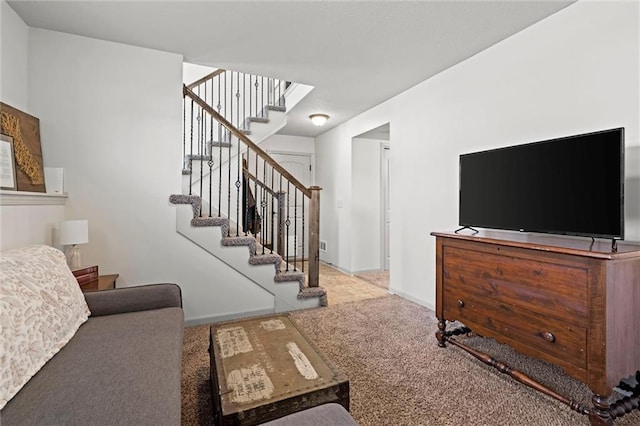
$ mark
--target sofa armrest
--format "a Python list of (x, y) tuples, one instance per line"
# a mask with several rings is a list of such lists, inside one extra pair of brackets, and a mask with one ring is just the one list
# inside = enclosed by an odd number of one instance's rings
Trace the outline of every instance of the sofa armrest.
[(87, 304), (91, 312), (91, 316), (100, 316), (173, 307), (182, 307), (181, 288), (176, 284), (163, 283), (161, 284), (155, 284), (90, 292), (84, 294)]

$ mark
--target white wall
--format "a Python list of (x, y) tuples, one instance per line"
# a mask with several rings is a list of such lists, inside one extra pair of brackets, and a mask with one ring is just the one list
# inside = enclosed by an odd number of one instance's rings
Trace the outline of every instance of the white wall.
[(382, 269), (381, 260), (381, 227), (380, 208), (381, 188), (380, 181), (381, 161), (380, 157), (381, 141), (373, 139), (356, 138), (352, 139), (352, 198), (351, 202), (352, 224), (350, 231), (351, 243), (351, 263), (347, 270), (353, 273), (367, 270)]
[(24, 22), (4, 0), (0, 0), (0, 16), (1, 24), (0, 28), (1, 42), (0, 56), (1, 68), (0, 100), (5, 103), (25, 112), (29, 112), (27, 108), (28, 100), (28, 57), (27, 53), (28, 43), (28, 27)]
[[(435, 306), (435, 243), (429, 232), (455, 229), (457, 222), (458, 155), (462, 153), (621, 126), (626, 127), (626, 240), (640, 241), (639, 49), (638, 2), (583, 2), (574, 4), (502, 42), (341, 125), (319, 136), (316, 141), (317, 183), (325, 188), (321, 214), (321, 239), (327, 240), (330, 250), (323, 258), (344, 267), (351, 264), (348, 230), (353, 226), (351, 219), (351, 138), (389, 121), (394, 129), (391, 165), (391, 205), (394, 215), (391, 231), (391, 290), (399, 294), (430, 307)], [(343, 209), (338, 208), (338, 200), (343, 200)]]
[(322, 187), (320, 207), (320, 240), (326, 241), (326, 251), (320, 251), (320, 260), (326, 263), (333, 264), (347, 271), (351, 262), (350, 228), (351, 168), (351, 137), (359, 133), (352, 132), (350, 121), (316, 138), (316, 184)]
[(287, 152), (305, 154), (314, 154), (315, 149), (314, 139), (309, 137), (286, 135), (274, 134), (261, 142), (260, 146), (263, 150), (268, 151)]
[[(5, 103), (28, 113), (28, 34), (29, 28), (24, 22), (4, 0), (0, 0), (1, 39), (0, 74), (1, 83), (0, 90), (0, 100)], [(47, 204), (47, 199), (34, 202), (43, 204), (20, 205), (6, 200), (10, 198), (17, 199), (9, 193), (0, 197), (0, 250), (6, 250), (32, 244), (40, 244), (53, 245), (53, 230), (60, 221), (64, 220), (64, 203), (56, 205)], [(16, 201), (22, 203), (25, 201)]]
[(192, 83), (209, 74), (216, 70), (216, 68), (195, 64), (184, 62), (183, 65), (183, 77), (182, 82), (187, 85)]
[(29, 106), (32, 114), (40, 118), (43, 155), (47, 165), (65, 168), (65, 189), (69, 194), (66, 206), (66, 219), (89, 219), (89, 242), (83, 249), (83, 259), (88, 264), (98, 264), (102, 273), (119, 273), (118, 287), (153, 282), (176, 282), (182, 286), (186, 320), (197, 320), (247, 311), (260, 311), (272, 306), (274, 298), (176, 233), (176, 207), (168, 203), (169, 194), (181, 192), (182, 56), (39, 29), (31, 28), (29, 34)]
[(58, 248), (56, 239), (54, 237), (54, 232), (57, 228), (59, 223), (64, 220), (65, 209), (64, 204), (54, 205), (0, 205), (0, 251), (21, 247), (33, 244), (41, 244), (53, 246)]

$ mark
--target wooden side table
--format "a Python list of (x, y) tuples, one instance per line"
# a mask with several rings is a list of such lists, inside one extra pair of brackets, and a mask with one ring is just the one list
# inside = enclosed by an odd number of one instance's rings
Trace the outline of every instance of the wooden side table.
[(81, 290), (84, 292), (89, 292), (110, 289), (114, 289), (116, 281), (120, 274), (113, 274), (111, 275), (103, 275), (99, 276), (97, 280), (92, 281), (85, 284), (81, 285)]

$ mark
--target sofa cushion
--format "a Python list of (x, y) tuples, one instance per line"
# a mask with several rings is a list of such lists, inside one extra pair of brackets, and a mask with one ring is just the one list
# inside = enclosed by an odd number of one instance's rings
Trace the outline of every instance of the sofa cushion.
[(47, 246), (32, 246), (0, 253), (0, 354), (0, 410), (24, 386), (35, 373), (73, 337), (77, 330), (87, 319), (90, 312), (77, 282), (67, 265), (64, 254), (58, 250)]
[(73, 339), (40, 370), (8, 404), (2, 412), (2, 425), (154, 425), (179, 424), (181, 420), (181, 372), (183, 321), (182, 308), (169, 308), (112, 315), (92, 317), (80, 327)]
[(322, 425), (341, 426), (358, 426), (346, 409), (341, 405), (333, 403), (326, 404), (314, 407), (262, 424), (262, 426), (318, 426)]

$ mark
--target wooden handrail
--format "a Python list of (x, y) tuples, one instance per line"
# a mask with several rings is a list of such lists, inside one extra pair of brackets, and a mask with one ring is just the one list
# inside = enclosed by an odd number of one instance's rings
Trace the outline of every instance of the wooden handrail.
[(192, 89), (197, 86), (210, 79), (212, 79), (217, 76), (227, 71), (223, 69), (218, 69), (188, 85), (186, 86), (190, 89)]
[[(245, 178), (256, 182), (257, 185), (267, 191), (272, 197), (277, 198), (277, 195), (274, 191), (261, 181), (250, 173), (247, 168), (243, 166), (243, 171)], [(247, 160), (242, 160), (245, 161)]]
[(310, 189), (305, 187), (304, 185), (250, 139), (204, 101), (185, 85), (183, 85), (183, 95), (188, 96), (202, 108), (209, 113), (212, 117), (226, 128), (230, 132), (239, 139), (243, 141), (247, 146), (255, 152), (267, 163), (275, 170), (283, 176), (307, 197), (311, 198), (312, 193)]

